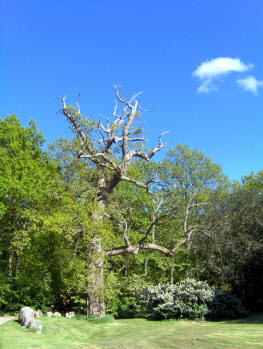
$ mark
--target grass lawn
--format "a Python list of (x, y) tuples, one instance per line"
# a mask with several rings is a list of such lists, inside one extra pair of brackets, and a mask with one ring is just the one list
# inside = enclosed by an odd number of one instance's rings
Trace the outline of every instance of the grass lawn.
[(94, 348), (106, 348), (110, 349), (127, 348), (163, 349), (176, 348), (180, 349), (185, 348), (219, 349), (224, 348), (242, 348), (246, 349), (251, 348), (263, 348), (263, 313), (238, 320), (215, 322), (171, 321), (149, 321), (142, 319), (115, 320), (114, 322), (97, 324), (88, 322), (85, 320), (58, 318), (42, 318), (43, 328), (42, 334), (38, 335), (30, 330), (22, 328), (16, 321), (11, 321), (0, 326), (0, 349), (33, 349), (42, 348), (71, 349), (84, 348), (89, 349)]

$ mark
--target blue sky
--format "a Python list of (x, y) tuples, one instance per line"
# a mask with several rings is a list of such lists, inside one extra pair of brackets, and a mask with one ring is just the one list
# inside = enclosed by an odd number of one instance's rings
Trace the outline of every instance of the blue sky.
[(138, 91), (145, 91), (140, 100), (143, 107), (152, 111), (144, 114), (145, 128), (150, 131), (148, 136), (151, 145), (162, 131), (171, 130), (166, 139), (170, 144), (166, 149), (179, 143), (204, 152), (223, 167), (224, 173), (232, 179), (239, 179), (253, 170), (257, 171), (263, 168), (262, 152), (263, 146), (263, 51), (262, 47), (263, 29), (263, 1), (259, 0), (179, 0), (140, 0), (104, 0), (70, 0), (0, 0), (0, 117), (15, 113), (26, 126), (32, 117), (41, 127), (48, 143), (61, 136), (70, 137), (68, 126), (63, 117), (57, 114), (59, 107), (56, 97), (67, 95), (69, 101), (74, 102), (78, 93), (82, 92), (80, 103), (83, 114), (98, 116), (112, 113), (114, 95), (113, 84), (122, 84), (121, 92), (127, 97)]

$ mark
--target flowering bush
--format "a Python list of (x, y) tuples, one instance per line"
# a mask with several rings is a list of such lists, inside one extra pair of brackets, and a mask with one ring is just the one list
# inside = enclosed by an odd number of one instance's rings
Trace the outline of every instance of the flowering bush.
[(139, 301), (146, 308), (147, 314), (156, 319), (168, 319), (172, 318), (183, 319), (202, 319), (205, 317), (213, 319), (231, 318), (245, 316), (247, 313), (242, 305), (240, 300), (228, 293), (211, 288), (206, 282), (198, 281), (191, 279), (187, 279), (175, 285), (163, 285), (146, 287), (138, 293)]
[(206, 304), (213, 299), (213, 289), (210, 288), (207, 283), (191, 279), (187, 279), (175, 285), (165, 285), (153, 286), (145, 288), (139, 293), (139, 298), (141, 302), (146, 308), (151, 316), (157, 319), (180, 318), (195, 319), (199, 319), (203, 318), (208, 309)]

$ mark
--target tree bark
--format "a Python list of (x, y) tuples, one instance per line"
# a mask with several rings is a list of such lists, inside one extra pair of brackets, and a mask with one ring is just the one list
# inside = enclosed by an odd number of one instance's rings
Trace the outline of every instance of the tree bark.
[(148, 274), (148, 259), (146, 258), (144, 262), (144, 275), (147, 276)]
[[(86, 312), (88, 316), (103, 317), (105, 316), (104, 289), (104, 259), (105, 255), (102, 246), (102, 238), (99, 230), (98, 232), (94, 232), (94, 237), (87, 249), (87, 280), (86, 287), (87, 285), (86, 306)], [(101, 222), (102, 224), (103, 216), (103, 212), (105, 211), (106, 205), (105, 186), (106, 182), (104, 177), (105, 176), (101, 175), (98, 180), (98, 191), (97, 195), (98, 201), (98, 206), (99, 212), (95, 212), (93, 216), (94, 221), (98, 223), (98, 227)]]
[(13, 251), (10, 251), (8, 255), (8, 275), (9, 281), (12, 277), (12, 268), (13, 262), (12, 264), (13, 260)]
[(93, 240), (88, 252), (87, 267), (87, 287), (86, 308), (87, 316), (104, 317), (105, 315), (104, 292), (104, 254), (102, 250), (101, 243), (101, 237), (97, 236)]

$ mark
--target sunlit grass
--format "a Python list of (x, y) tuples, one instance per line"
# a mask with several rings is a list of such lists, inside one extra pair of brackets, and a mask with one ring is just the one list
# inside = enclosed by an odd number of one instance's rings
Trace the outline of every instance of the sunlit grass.
[(233, 348), (263, 348), (263, 314), (256, 314), (239, 320), (216, 322), (170, 321), (149, 321), (142, 319), (138, 319), (116, 320), (112, 322), (93, 323), (83, 319), (47, 318), (42, 318), (43, 328), (43, 333), (39, 335), (32, 331), (23, 328), (15, 321), (11, 321), (5, 324), (0, 327), (0, 349), (34, 349), (43, 348), (72, 349), (83, 348), (87, 349), (108, 348), (116, 349), (121, 348), (127, 348), (134, 349), (138, 348), (153, 349), (161, 348), (165, 349), (174, 348), (205, 348), (210, 349)]

